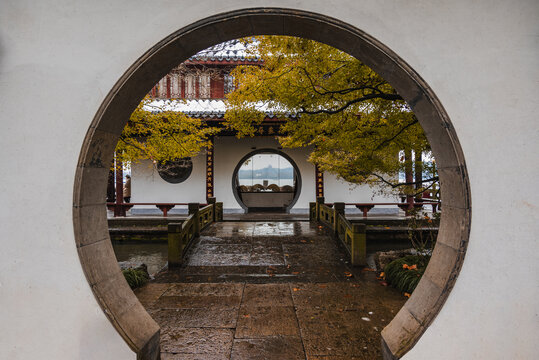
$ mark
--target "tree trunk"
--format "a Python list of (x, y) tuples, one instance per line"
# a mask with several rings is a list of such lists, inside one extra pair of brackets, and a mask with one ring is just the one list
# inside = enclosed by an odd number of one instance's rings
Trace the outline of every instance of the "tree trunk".
[[(423, 170), (422, 155), (421, 151), (415, 150), (414, 163), (415, 183), (416, 181), (415, 188), (417, 191), (423, 187), (422, 179), (423, 181)], [(421, 199), (422, 197), (422, 193), (416, 195), (416, 199)]]
[[(404, 153), (405, 157), (405, 180), (407, 183), (411, 183), (414, 181), (413, 176), (413, 171), (412, 154), (411, 149), (405, 149)], [(411, 195), (406, 195), (406, 201), (409, 205), (408, 204), (407, 216), (412, 209), (413, 209), (414, 197)]]

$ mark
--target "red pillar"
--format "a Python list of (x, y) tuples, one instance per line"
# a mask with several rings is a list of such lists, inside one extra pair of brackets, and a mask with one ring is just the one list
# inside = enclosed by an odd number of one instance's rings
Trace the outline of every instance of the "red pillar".
[(125, 216), (125, 212), (123, 206), (121, 205), (123, 202), (123, 164), (117, 157), (115, 169), (116, 173), (116, 205), (114, 211), (114, 217), (121, 216)]
[(171, 97), (171, 80), (170, 76), (167, 75), (166, 80), (166, 95), (167, 99), (170, 99)]
[(185, 78), (183, 74), (182, 75), (179, 80), (180, 82), (180, 92), (181, 92), (180, 96), (182, 99), (186, 99), (185, 98), (186, 93), (185, 95), (186, 88), (185, 90), (186, 85), (185, 82)]
[(213, 76), (210, 80), (210, 86), (211, 96), (209, 96), (213, 99), (220, 99), (224, 98), (224, 81), (223, 77), (219, 76), (219, 78), (213, 78)]
[(214, 197), (214, 148), (213, 144), (214, 138), (211, 138), (212, 145), (209, 146), (206, 153), (206, 199), (208, 203), (209, 199)]
[(324, 181), (323, 172), (321, 172), (319, 168), (316, 164), (315, 167), (315, 173), (316, 193), (316, 198), (323, 197), (324, 197)]
[(109, 172), (107, 187), (107, 202), (115, 202), (116, 197), (115, 196), (115, 175), (114, 170), (111, 169)]

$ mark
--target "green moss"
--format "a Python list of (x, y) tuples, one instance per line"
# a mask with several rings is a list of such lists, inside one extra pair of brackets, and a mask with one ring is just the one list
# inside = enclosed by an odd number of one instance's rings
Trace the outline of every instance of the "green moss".
[[(429, 256), (409, 255), (393, 261), (384, 267), (385, 278), (387, 282), (401, 291), (411, 294), (419, 282), (428, 264), (430, 258)], [(413, 269), (409, 269), (410, 266)]]
[(129, 268), (122, 271), (123, 274), (131, 289), (134, 289), (142, 286), (148, 282), (150, 278), (145, 266), (134, 268)]

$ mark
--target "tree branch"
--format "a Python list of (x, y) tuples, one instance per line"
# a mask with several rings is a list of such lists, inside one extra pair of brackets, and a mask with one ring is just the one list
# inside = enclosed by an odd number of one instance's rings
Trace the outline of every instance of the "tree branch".
[(314, 111), (306, 110), (303, 106), (299, 112), (299, 113), (303, 113), (311, 115), (314, 115), (323, 113), (333, 115), (331, 114), (336, 114), (345, 110), (352, 105), (361, 102), (368, 100), (375, 99), (381, 99), (393, 101), (396, 100), (402, 100), (402, 96), (395, 94), (387, 94), (383, 93), (381, 94), (371, 94), (358, 98), (349, 101), (341, 107), (334, 110), (322, 109)]
[[(312, 87), (313, 91), (322, 96), (335, 94), (344, 95), (355, 91), (368, 90), (376, 91), (379, 94), (386, 94), (378, 88), (383, 84), (383, 81), (375, 86), (364, 85), (356, 87), (347, 88), (338, 90), (329, 90), (319, 85), (315, 85), (313, 80), (306, 68), (300, 68), (304, 72)], [(323, 93), (315, 88), (318, 86), (324, 90)]]
[[(439, 180), (439, 176), (428, 178), (430, 179), (421, 180), (412, 182), (394, 183), (391, 182), (382, 177), (382, 176), (375, 173), (370, 174), (374, 176), (387, 185), (391, 186), (393, 188), (397, 188), (403, 186), (408, 186), (426, 183), (427, 182), (434, 182)], [(432, 186), (431, 184), (429, 187)]]
[(371, 154), (380, 149), (386, 144), (394, 140), (408, 128), (417, 123), (418, 123), (418, 121), (415, 117), (414, 120), (400, 129), (395, 135), (390, 138), (383, 141), (371, 152)]

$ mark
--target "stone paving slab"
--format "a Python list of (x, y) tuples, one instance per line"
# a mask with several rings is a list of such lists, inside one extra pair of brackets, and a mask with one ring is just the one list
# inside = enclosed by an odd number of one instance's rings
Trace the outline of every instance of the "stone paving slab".
[(302, 338), (346, 337), (352, 337), (357, 334), (365, 333), (369, 331), (373, 331), (371, 321), (362, 319), (367, 319), (367, 315), (363, 311), (355, 310), (348, 311), (332, 310), (325, 310), (310, 308), (302, 308), (297, 310), (297, 315), (300, 326), (302, 330)]
[(161, 328), (161, 351), (166, 353), (179, 354), (189, 354), (218, 355), (229, 356), (231, 351), (234, 335), (233, 330), (229, 329), (195, 328), (188, 328), (166, 327)]
[(212, 261), (213, 266), (235, 266), (249, 265), (250, 261), (250, 254), (226, 254), (228, 253), (221, 254), (220, 253), (218, 257), (214, 254), (206, 253), (197, 253), (188, 258), (187, 265), (190, 266), (199, 266), (207, 264)]
[(295, 309), (291, 306), (271, 306), (257, 307), (251, 306), (247, 307), (241, 306), (236, 331), (235, 338), (239, 339), (244, 338), (258, 338), (270, 336), (300, 336), (299, 328), (295, 313)]
[(150, 314), (161, 326), (162, 359), (220, 360), (293, 359), (333, 360), (342, 359), (381, 359), (380, 332), (407, 299), (393, 289), (381, 286), (376, 280), (374, 273), (351, 267), (342, 248), (325, 230), (307, 222), (268, 222), (258, 221), (249, 223), (218, 223), (203, 231), (203, 235), (191, 248), (184, 265), (179, 269), (158, 274), (155, 281), (137, 292)]
[[(367, 336), (356, 337), (344, 336), (328, 336), (326, 337), (303, 338), (303, 342), (307, 359), (311, 359), (312, 357), (329, 356), (348, 358), (351, 357), (357, 357), (371, 360), (379, 357), (374, 345), (368, 343)], [(379, 348), (379, 344), (375, 346)], [(368, 351), (370, 347), (372, 350)]]
[(197, 328), (228, 328), (235, 329), (239, 312), (239, 308), (233, 308), (216, 306), (214, 307), (192, 308), (164, 309), (160, 309), (156, 310), (151, 313), (152, 318), (162, 327)]
[(182, 354), (184, 353), (178, 354), (163, 352), (161, 352), (161, 360), (229, 360), (230, 356), (227, 354)]
[(368, 306), (368, 302), (375, 302), (377, 305), (379, 300), (366, 298), (366, 292), (359, 283), (352, 283), (298, 283), (289, 285), (296, 291), (292, 291), (292, 296), (297, 307), (314, 307), (326, 309), (364, 309)]
[(198, 243), (194, 248), (194, 255), (201, 254), (213, 254), (211, 255), (220, 254), (250, 254), (253, 249), (252, 244), (218, 244)]
[(290, 292), (289, 284), (246, 284), (244, 289), (242, 303), (242, 307), (271, 306), (294, 306)]
[(170, 286), (163, 295), (166, 296), (224, 296), (241, 297), (243, 292), (244, 286), (243, 284), (233, 283), (220, 284), (208, 283), (186, 284), (182, 283), (178, 283)]
[(218, 306), (219, 307), (234, 308), (238, 308), (240, 305), (241, 298), (237, 297), (211, 296), (162, 296), (155, 302), (154, 307), (161, 309), (195, 308), (202, 308)]
[(266, 266), (264, 267), (273, 266), (284, 266), (285, 262), (284, 255), (282, 254), (275, 253), (261, 254), (253, 252), (250, 256), (249, 261), (249, 266)]
[(243, 244), (250, 245), (252, 242), (252, 238), (249, 234), (249, 236), (210, 236), (206, 235), (200, 237), (198, 244), (204, 245), (209, 244), (239, 244), (237, 245)]
[(360, 357), (347, 355), (343, 356), (316, 356), (308, 355), (306, 360), (376, 360), (383, 360), (382, 357), (371, 358), (362, 356)]
[(300, 337), (272, 337), (274, 336), (260, 339), (235, 339), (234, 342), (231, 357), (232, 360), (242, 360), (246, 359), (253, 360), (305, 360), (305, 355)]
[(136, 289), (134, 290), (135, 294), (141, 303), (145, 307), (151, 307), (158, 299), (162, 295), (173, 285), (166, 283), (149, 283), (142, 288)]

